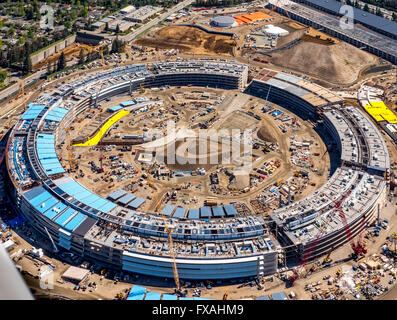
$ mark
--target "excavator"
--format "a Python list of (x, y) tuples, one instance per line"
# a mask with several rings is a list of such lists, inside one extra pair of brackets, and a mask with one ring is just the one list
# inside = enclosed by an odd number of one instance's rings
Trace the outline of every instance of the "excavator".
[(329, 264), (332, 260), (331, 258), (330, 260), (330, 256), (332, 252), (334, 249), (334, 247), (331, 247), (331, 248), (328, 252), (326, 257), (324, 258), (322, 264), (323, 262), (323, 265)]

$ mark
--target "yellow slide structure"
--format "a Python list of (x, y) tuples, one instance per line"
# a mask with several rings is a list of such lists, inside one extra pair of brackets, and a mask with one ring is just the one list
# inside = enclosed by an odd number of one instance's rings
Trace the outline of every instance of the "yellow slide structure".
[(107, 121), (98, 131), (95, 135), (87, 141), (83, 143), (74, 144), (73, 146), (79, 146), (86, 147), (93, 146), (97, 145), (102, 138), (108, 130), (114, 124), (122, 118), (129, 114), (131, 112), (128, 110), (121, 110), (110, 118)]

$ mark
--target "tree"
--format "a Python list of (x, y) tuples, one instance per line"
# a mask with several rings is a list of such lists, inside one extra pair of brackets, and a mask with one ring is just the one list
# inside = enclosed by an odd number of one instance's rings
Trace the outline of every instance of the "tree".
[(116, 28), (116, 32), (115, 30), (116, 34), (118, 34), (120, 33), (120, 28), (119, 24), (117, 24)]
[(119, 38), (117, 37), (113, 40), (112, 44), (111, 53), (120, 53), (124, 51), (125, 47), (125, 42), (121, 40), (117, 39)]
[(109, 26), (108, 22), (106, 22), (105, 27), (104, 31), (105, 30), (107, 33), (109, 30)]
[(47, 75), (50, 75), (52, 73), (51, 70), (51, 64), (49, 61), (47, 64)]
[(83, 64), (85, 60), (83, 49), (81, 48), (79, 55), (79, 62), (77, 63), (82, 64)]
[(4, 84), (4, 82), (7, 77), (7, 72), (4, 70), (0, 70), (0, 86), (3, 86)]
[(65, 56), (63, 50), (58, 60), (58, 66), (57, 70), (60, 71), (64, 69), (65, 67)]
[(30, 57), (29, 54), (26, 54), (24, 62), (24, 68), (23, 68), (26, 73), (30, 73), (32, 70), (32, 62)]

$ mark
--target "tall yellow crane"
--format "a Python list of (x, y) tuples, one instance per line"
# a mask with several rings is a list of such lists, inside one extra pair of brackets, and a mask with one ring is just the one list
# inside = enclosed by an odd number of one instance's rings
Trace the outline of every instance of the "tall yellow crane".
[(164, 215), (161, 215), (162, 219), (163, 219), (166, 230), (168, 234), (168, 242), (170, 249), (170, 255), (172, 260), (172, 264), (173, 274), (175, 282), (176, 288), (176, 292), (180, 294), (182, 293), (179, 278), (179, 276), (176, 263), (176, 258), (173, 243), (172, 232), (172, 228), (167, 225), (167, 223), (166, 219)]
[(98, 48), (83, 44), (78, 44), (79, 47), (86, 49), (90, 52), (93, 51), (99, 52), (101, 56), (102, 64), (102, 66), (104, 70), (107, 69), (107, 66), (106, 66), (103, 54), (103, 48)]
[(22, 79), (19, 83), (19, 89), (20, 87), (19, 93), (20, 93), (19, 97), (22, 97), (22, 102), (24, 109), (22, 110), (26, 111), (27, 108), (26, 103), (24, 87), (24, 79)]

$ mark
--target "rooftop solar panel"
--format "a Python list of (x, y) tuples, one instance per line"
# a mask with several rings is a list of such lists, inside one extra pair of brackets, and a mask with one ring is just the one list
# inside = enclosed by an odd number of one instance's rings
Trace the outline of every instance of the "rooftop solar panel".
[(171, 215), (173, 212), (175, 208), (176, 207), (171, 205), (167, 205), (163, 208), (162, 213), (162, 214), (167, 216), (171, 216)]
[(210, 207), (205, 206), (200, 208), (200, 215), (202, 218), (206, 218), (211, 217), (212, 214), (211, 209)]
[(116, 200), (125, 195), (127, 192), (121, 189), (117, 190), (113, 192), (108, 195), (108, 198), (112, 200)]
[(141, 198), (136, 198), (136, 199), (129, 203), (128, 206), (129, 207), (135, 209), (139, 208), (145, 201), (145, 199)]
[(186, 211), (186, 209), (181, 207), (178, 207), (175, 211), (173, 215), (174, 218), (184, 218)]
[(225, 213), (222, 206), (217, 206), (212, 209), (213, 211), (214, 216), (217, 217), (221, 217), (225, 215)]
[(191, 219), (199, 219), (199, 209), (190, 209), (188, 214), (188, 218)]

